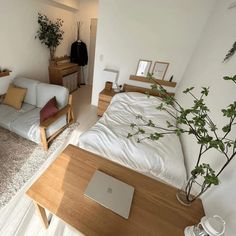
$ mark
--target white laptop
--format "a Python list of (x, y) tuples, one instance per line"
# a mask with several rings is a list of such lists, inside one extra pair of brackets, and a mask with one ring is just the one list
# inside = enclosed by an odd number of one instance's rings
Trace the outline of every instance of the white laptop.
[(84, 193), (85, 195), (103, 206), (109, 209), (118, 214), (126, 219), (128, 219), (132, 201), (134, 191), (134, 187), (133, 187), (102, 172), (98, 170), (96, 170), (87, 187)]

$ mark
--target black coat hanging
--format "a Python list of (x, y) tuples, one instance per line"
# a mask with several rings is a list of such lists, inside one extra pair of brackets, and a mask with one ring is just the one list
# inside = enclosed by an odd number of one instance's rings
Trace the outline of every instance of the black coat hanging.
[(87, 65), (88, 61), (88, 57), (87, 48), (86, 44), (80, 40), (79, 40), (72, 43), (71, 48), (71, 61), (72, 63), (76, 63), (80, 66), (84, 66)]
[(77, 37), (77, 41), (73, 42), (71, 46), (71, 61), (72, 63), (76, 63), (80, 66), (84, 66), (87, 65), (88, 61), (88, 57), (87, 48), (86, 44), (80, 40), (80, 22), (77, 23), (78, 28)]

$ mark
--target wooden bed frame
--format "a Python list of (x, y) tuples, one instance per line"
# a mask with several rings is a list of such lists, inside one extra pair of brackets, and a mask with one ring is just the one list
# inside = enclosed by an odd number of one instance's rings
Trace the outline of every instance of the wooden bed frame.
[[(136, 92), (148, 94), (153, 96), (162, 97), (164, 96), (159, 93), (154, 91), (154, 90), (142, 87), (130, 85), (128, 84), (124, 84), (123, 87), (123, 91), (126, 92)], [(175, 93), (170, 92), (166, 93), (170, 96), (175, 96)]]
[[(126, 84), (124, 84), (123, 87), (123, 91), (126, 92), (136, 92), (148, 94), (153, 96), (162, 97), (164, 96), (161, 94), (151, 89), (137, 86)], [(129, 79), (131, 80), (135, 80), (140, 82), (151, 83), (155, 84), (156, 83), (162, 85), (166, 87), (175, 87), (177, 83), (176, 82), (172, 82), (161, 80), (157, 80), (155, 79), (151, 80), (145, 77), (143, 77), (131, 75)], [(171, 92), (167, 92), (168, 96), (175, 96), (175, 93)]]
[(132, 80), (141, 82), (150, 83), (155, 83), (165, 86), (170, 87), (174, 87), (172, 88), (176, 87), (177, 83), (172, 81), (162, 80), (156, 79), (154, 78), (150, 79), (147, 77), (132, 75), (131, 74), (129, 79)]

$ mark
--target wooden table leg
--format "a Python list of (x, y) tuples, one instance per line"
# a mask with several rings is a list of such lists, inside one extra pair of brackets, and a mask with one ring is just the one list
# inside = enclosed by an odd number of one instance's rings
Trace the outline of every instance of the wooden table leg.
[(49, 225), (45, 209), (37, 203), (38, 202), (33, 201), (35, 205), (36, 210), (41, 221), (44, 227), (47, 229)]

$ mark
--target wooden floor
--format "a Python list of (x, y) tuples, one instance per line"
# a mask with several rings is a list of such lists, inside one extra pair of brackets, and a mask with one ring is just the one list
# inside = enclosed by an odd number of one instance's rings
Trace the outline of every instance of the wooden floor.
[[(63, 223), (61, 220), (54, 216), (51, 219), (50, 227), (46, 231), (42, 226), (41, 222), (35, 212), (34, 206), (30, 199), (24, 194), (26, 190), (31, 184), (33, 180), (24, 187), (13, 200), (4, 208), (0, 210), (0, 236), (67, 236), (73, 236), (82, 235), (78, 231)], [(85, 131), (90, 127), (96, 122), (98, 118), (96, 114), (96, 107), (90, 105), (92, 87), (88, 86), (82, 86), (79, 90), (73, 93), (73, 103), (74, 113), (75, 117), (80, 124), (68, 142), (75, 142), (79, 135)], [(52, 158), (51, 156), (50, 162), (46, 162), (44, 166), (41, 171), (42, 173), (48, 165), (53, 161), (58, 154), (57, 152)]]

